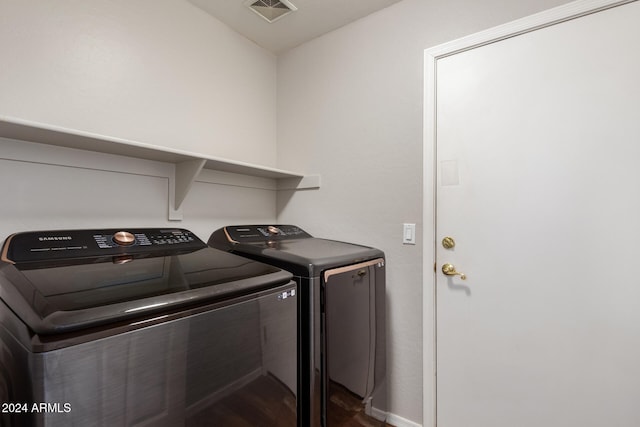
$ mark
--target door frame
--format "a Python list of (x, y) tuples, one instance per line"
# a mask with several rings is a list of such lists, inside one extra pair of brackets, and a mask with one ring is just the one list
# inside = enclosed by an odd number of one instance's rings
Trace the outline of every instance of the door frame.
[(428, 49), (424, 50), (424, 64), (423, 159), (423, 285), (423, 427), (437, 427), (437, 415), (436, 364), (437, 360), (436, 305), (436, 246), (437, 242), (435, 213), (436, 209), (437, 186), (436, 172), (437, 125), (436, 104), (437, 60), (523, 34), (638, 0), (578, 0), (539, 13)]

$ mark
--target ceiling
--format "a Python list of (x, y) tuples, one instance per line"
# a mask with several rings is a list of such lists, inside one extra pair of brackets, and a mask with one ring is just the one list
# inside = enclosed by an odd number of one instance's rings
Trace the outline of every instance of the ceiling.
[(254, 12), (248, 6), (257, 0), (188, 0), (190, 2), (264, 48), (274, 53), (278, 54), (370, 14), (400, 1), (401, 0), (287, 0), (298, 9), (271, 23)]

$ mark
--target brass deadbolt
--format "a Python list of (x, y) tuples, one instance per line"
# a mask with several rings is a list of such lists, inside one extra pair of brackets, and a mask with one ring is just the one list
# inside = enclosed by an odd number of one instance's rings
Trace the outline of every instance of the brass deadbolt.
[(447, 237), (444, 237), (442, 241), (442, 246), (446, 249), (453, 249), (455, 246), (455, 240), (451, 237)]

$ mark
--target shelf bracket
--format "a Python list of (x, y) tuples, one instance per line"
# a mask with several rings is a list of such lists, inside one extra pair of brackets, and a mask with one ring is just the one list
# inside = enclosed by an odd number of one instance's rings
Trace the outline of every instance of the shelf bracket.
[(304, 177), (296, 178), (282, 178), (278, 180), (277, 187), (278, 190), (297, 190), (312, 189), (316, 189), (320, 188), (320, 175), (309, 175)]
[(178, 221), (183, 219), (181, 207), (193, 183), (203, 168), (206, 162), (206, 159), (193, 159), (174, 164), (174, 172), (169, 178), (169, 220)]

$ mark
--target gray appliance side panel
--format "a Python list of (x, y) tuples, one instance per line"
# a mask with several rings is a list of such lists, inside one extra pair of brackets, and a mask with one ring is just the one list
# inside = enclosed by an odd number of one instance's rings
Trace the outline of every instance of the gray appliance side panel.
[[(296, 398), (294, 390), (289, 385), (296, 376), (295, 362), (272, 368), (272, 359), (295, 361), (297, 341), (295, 316), (297, 311), (295, 284), (291, 283), (259, 294), (254, 298), (212, 310), (101, 339), (47, 352), (21, 354), (28, 366), (32, 392), (28, 399), (29, 404), (44, 404), (41, 411), (32, 414), (25, 425), (44, 426), (159, 426), (224, 425), (232, 418), (242, 419), (251, 426), (259, 416), (265, 426), (296, 426)], [(228, 412), (236, 402), (246, 399), (249, 394), (251, 399), (264, 397), (264, 401), (278, 406), (267, 410), (278, 414), (278, 420), (270, 420), (262, 414), (256, 415), (245, 409)], [(275, 346), (265, 350), (264, 336), (273, 338)], [(261, 313), (265, 305), (271, 307), (267, 313)]]
[(29, 335), (26, 327), (20, 321), (15, 314), (8, 309), (4, 303), (0, 300), (0, 403), (22, 404), (0, 412), (0, 425), (17, 427), (34, 425), (33, 418), (30, 412), (31, 407), (27, 405), (25, 413), (25, 407), (22, 403), (30, 402), (32, 391), (30, 380), (30, 355), (23, 343), (29, 341)]
[(299, 285), (300, 303), (298, 312), (299, 318), (299, 326), (298, 337), (300, 345), (298, 354), (299, 372), (298, 384), (299, 390), (299, 407), (299, 427), (317, 427), (324, 426), (321, 422), (323, 361), (321, 352), (322, 348), (321, 341), (321, 277), (306, 277), (294, 276)]
[[(262, 370), (264, 375), (269, 374), (275, 376), (293, 393), (297, 395), (297, 340), (292, 338), (297, 332), (297, 306), (298, 292), (292, 289), (281, 293), (277, 298), (262, 298), (257, 301), (259, 314), (260, 336), (262, 355)], [(289, 306), (287, 310), (282, 308)]]
[(387, 341), (386, 324), (387, 320), (386, 311), (386, 265), (384, 263), (369, 267), (375, 284), (375, 306), (376, 320), (375, 358), (374, 379), (374, 389), (372, 393), (370, 402), (368, 403), (367, 412), (374, 417), (382, 420), (386, 419), (388, 411), (387, 380)]
[[(328, 395), (325, 404), (325, 410), (329, 413), (332, 409), (333, 394), (339, 392), (339, 388), (359, 397), (370, 413), (383, 420), (386, 416), (386, 396), (385, 389), (386, 359), (385, 266), (384, 259), (380, 258), (366, 262), (325, 271), (323, 275), (324, 283), (324, 321), (326, 333), (323, 341), (327, 370), (325, 378)], [(327, 420), (332, 419), (327, 414)]]
[(61, 411), (47, 411), (39, 414), (37, 425), (85, 425), (104, 426), (115, 425), (130, 426), (159, 425), (184, 425), (185, 411), (185, 374), (189, 321), (181, 320), (144, 329), (122, 335), (50, 352), (32, 355), (32, 368), (34, 387), (33, 402), (62, 405)]

